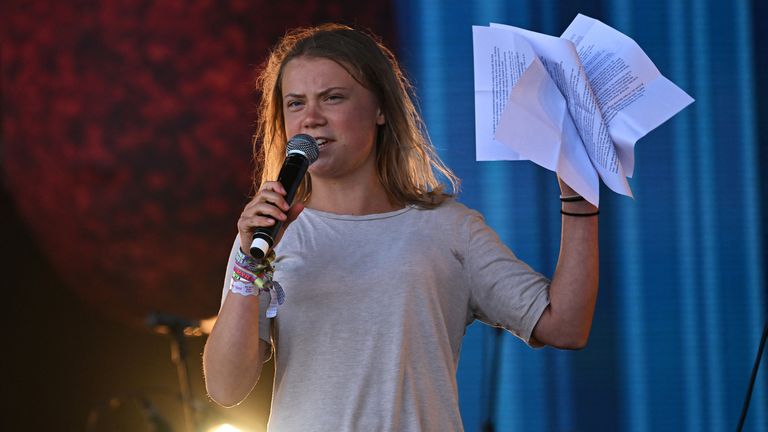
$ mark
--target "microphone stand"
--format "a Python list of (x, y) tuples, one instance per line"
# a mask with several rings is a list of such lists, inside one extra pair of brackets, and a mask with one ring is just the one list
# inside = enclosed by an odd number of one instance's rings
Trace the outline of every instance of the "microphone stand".
[(160, 414), (155, 405), (151, 402), (147, 396), (142, 395), (138, 397), (138, 404), (144, 415), (151, 427), (151, 432), (173, 432), (172, 428), (166, 419)]
[(185, 340), (186, 335), (200, 334), (199, 322), (186, 320), (180, 318), (175, 316), (158, 313), (153, 313), (148, 316), (146, 322), (148, 326), (152, 328), (158, 333), (170, 335), (171, 360), (175, 364), (178, 378), (181, 400), (185, 422), (185, 429), (190, 432), (197, 431), (197, 427), (193, 405), (193, 400), (191, 390), (191, 382), (188, 370), (187, 361), (187, 352)]
[(493, 338), (491, 343), (492, 355), (490, 370), (490, 376), (488, 384), (489, 392), (489, 400), (486, 406), (486, 417), (481, 428), (483, 432), (495, 432), (495, 424), (494, 415), (496, 410), (498, 397), (498, 386), (499, 372), (501, 360), (501, 345), (503, 333), (503, 329), (499, 327), (493, 327)]
[[(154, 403), (150, 399), (149, 394), (145, 391), (138, 391), (119, 394), (110, 397), (102, 406), (98, 405), (91, 408), (86, 419), (85, 432), (92, 432), (96, 431), (105, 411), (113, 410), (125, 405), (129, 401), (133, 401), (147, 423), (148, 431), (153, 432), (173, 432), (171, 425), (161, 414)], [(171, 394), (176, 397), (178, 396), (175, 392)], [(98, 430), (104, 430), (103, 428)]]
[(749, 407), (752, 393), (761, 361), (762, 355), (763, 354), (768, 336), (768, 322), (765, 322), (755, 361), (752, 372), (751, 374), (745, 399), (737, 428), (737, 432), (741, 432), (743, 428)]

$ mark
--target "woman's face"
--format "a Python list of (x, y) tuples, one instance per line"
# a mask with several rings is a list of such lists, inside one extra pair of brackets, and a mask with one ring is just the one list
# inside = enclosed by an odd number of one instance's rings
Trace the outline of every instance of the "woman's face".
[(313, 136), (320, 146), (320, 157), (309, 169), (314, 179), (328, 178), (337, 180), (361, 178), (376, 174), (375, 147), (377, 129), (385, 120), (374, 94), (362, 86), (339, 64), (326, 58), (298, 57), (285, 64), (282, 79), (282, 100), (286, 133), (288, 137), (301, 133)]

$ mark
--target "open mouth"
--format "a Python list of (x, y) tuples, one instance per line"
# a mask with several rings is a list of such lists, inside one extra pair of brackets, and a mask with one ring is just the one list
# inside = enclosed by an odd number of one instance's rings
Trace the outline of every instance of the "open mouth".
[(318, 147), (321, 148), (326, 144), (328, 143), (328, 139), (321, 137), (315, 139), (317, 144), (318, 144)]

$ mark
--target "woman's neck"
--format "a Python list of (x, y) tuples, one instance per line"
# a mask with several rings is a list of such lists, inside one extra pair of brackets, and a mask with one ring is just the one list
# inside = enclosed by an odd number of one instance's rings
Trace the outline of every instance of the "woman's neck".
[(331, 179), (312, 179), (312, 192), (304, 206), (317, 210), (335, 214), (356, 215), (361, 215), (383, 213), (400, 209), (403, 205), (392, 201), (380, 181), (375, 177), (367, 181), (357, 182), (347, 182)]

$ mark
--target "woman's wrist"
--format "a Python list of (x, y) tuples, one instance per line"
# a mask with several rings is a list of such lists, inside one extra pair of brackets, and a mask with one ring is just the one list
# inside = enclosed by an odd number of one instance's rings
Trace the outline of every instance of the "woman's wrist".
[(262, 259), (257, 259), (243, 252), (242, 248), (238, 248), (235, 257), (235, 261), (231, 280), (229, 288), (230, 292), (244, 296), (253, 296), (257, 297), (263, 292), (269, 293), (270, 297), (270, 302), (266, 312), (266, 318), (273, 318), (277, 316), (277, 312), (278, 306), (284, 304), (285, 294), (282, 288), (278, 282), (273, 280), (274, 270), (273, 263), (276, 258), (274, 250), (270, 250), (266, 257)]
[(560, 195), (561, 207), (561, 214), (574, 217), (582, 217), (597, 216), (599, 213), (599, 209), (595, 206), (586, 200), (580, 195), (571, 190)]

